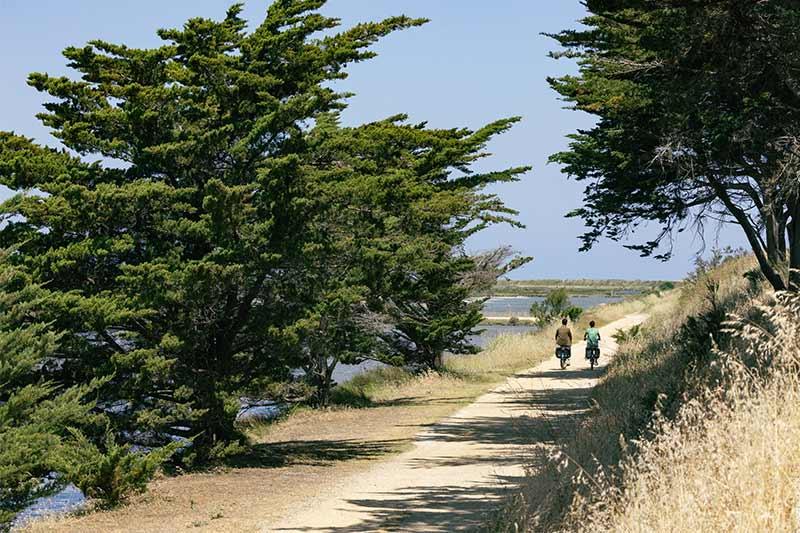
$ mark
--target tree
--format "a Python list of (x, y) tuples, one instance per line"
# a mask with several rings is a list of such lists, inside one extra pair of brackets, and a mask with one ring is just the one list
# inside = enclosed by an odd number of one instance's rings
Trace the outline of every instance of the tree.
[(595, 127), (571, 135), (570, 150), (552, 156), (567, 174), (587, 183), (583, 207), (569, 214), (583, 219), (590, 230), (582, 236), (584, 251), (603, 236), (619, 241), (640, 226), (653, 221), (662, 231), (650, 242), (628, 246), (644, 254), (668, 259), (673, 235), (693, 226), (700, 234), (709, 222), (735, 223), (741, 226), (765, 276), (775, 289), (800, 289), (800, 195), (797, 187), (800, 158), (800, 57), (800, 14), (794, 1), (747, 2), (740, 0), (701, 0), (690, 2), (632, 0), (628, 1), (591, 0), (586, 3), (591, 15), (583, 21), (587, 29), (565, 31), (553, 36), (567, 50), (553, 55), (579, 58), (581, 75), (550, 79), (550, 84), (575, 108), (598, 117)]
[(583, 312), (582, 308), (571, 305), (567, 291), (563, 287), (549, 292), (543, 301), (532, 304), (530, 314), (538, 319), (540, 324), (545, 324), (557, 318), (568, 318), (573, 322), (577, 321)]
[[(232, 6), (222, 22), (194, 17), (181, 29), (158, 31), (165, 44), (148, 50), (100, 41), (63, 51), (80, 80), (32, 73), (29, 84), (53, 98), (39, 117), (70, 152), (46, 148), (11, 133), (0, 134), (0, 182), (20, 193), (4, 205), (0, 243), (19, 247), (12, 260), (37, 283), (46, 283), (52, 295), (44, 318), (65, 332), (59, 351), (64, 363), (59, 379), (66, 385), (109, 377), (99, 392), (105, 404), (121, 406), (108, 412), (117, 435), (148, 435), (165, 444), (175, 436), (194, 437), (194, 447), (185, 458), (212, 459), (236, 450), (241, 437), (234, 424), (241, 390), (253, 379), (284, 379), (296, 362), (281, 349), (283, 331), (305, 315), (305, 308), (291, 300), (292, 278), (304, 268), (309, 237), (306, 187), (302, 170), (309, 127), (318, 116), (343, 108), (345, 96), (334, 91), (328, 82), (346, 77), (345, 66), (375, 56), (367, 48), (382, 36), (424, 22), (399, 16), (332, 34), (340, 22), (317, 13), (325, 0), (278, 0), (269, 7), (264, 22), (247, 34), (239, 5)], [(99, 157), (114, 160), (117, 164), (94, 163)], [(27, 194), (31, 188), (45, 194)]]
[[(59, 368), (64, 362), (60, 352), (61, 335), (40, 320), (43, 310), (53, 295), (9, 264), (9, 251), (0, 253), (0, 530), (5, 531), (17, 513), (30, 505), (35, 500), (58, 491), (68, 482), (75, 483), (88, 495), (108, 503), (115, 503), (143, 487), (181, 443), (176, 443), (151, 452), (133, 450), (128, 446), (119, 446), (114, 440), (114, 435), (105, 431), (109, 419), (92, 398), (104, 382), (99, 380), (66, 388), (57, 382)], [(106, 476), (88, 476), (85, 471), (94, 464), (111, 465), (116, 468)], [(96, 447), (90, 440), (104, 436), (104, 446)]]
[[(472, 171), (472, 163), (488, 155), (483, 151), (490, 139), (510, 128), (518, 119), (500, 120), (476, 131), (428, 129), (425, 124), (410, 125), (402, 115), (354, 128), (337, 128), (335, 120), (322, 124), (317, 130), (312, 164), (318, 177), (318, 197), (332, 212), (322, 218), (324, 231), (319, 232), (333, 242), (346, 243), (329, 248), (334, 251), (321, 262), (326, 265), (340, 265), (335, 276), (329, 273), (323, 278), (338, 285), (348, 279), (363, 294), (362, 325), (369, 325), (364, 341), (380, 334), (384, 344), (360, 342), (365, 351), (347, 354), (350, 362), (366, 358), (422, 368), (440, 368), (444, 351), (467, 352), (474, 350), (468, 338), (482, 319), (481, 302), (466, 300), (480, 288), (494, 283), (498, 277), (529, 259), (515, 258), (506, 248), (474, 259), (462, 251), (467, 238), (491, 224), (505, 222), (516, 225), (513, 214), (496, 196), (480, 192), (491, 183), (515, 180), (529, 168), (522, 167), (482, 173)], [(315, 358), (334, 362), (341, 359), (326, 342), (327, 358)], [(345, 328), (353, 334), (352, 322)]]
[(86, 427), (92, 425), (95, 417), (89, 413), (94, 405), (85, 399), (92, 387), (76, 387), (64, 390), (47, 380), (48, 368), (57, 362), (54, 358), (59, 335), (34, 320), (39, 306), (48, 294), (7, 265), (7, 252), (0, 259), (0, 530), (5, 530), (16, 514), (38, 498), (53, 493), (61, 488), (65, 479), (47, 479), (63, 462), (62, 453), (69, 437), (68, 427)]

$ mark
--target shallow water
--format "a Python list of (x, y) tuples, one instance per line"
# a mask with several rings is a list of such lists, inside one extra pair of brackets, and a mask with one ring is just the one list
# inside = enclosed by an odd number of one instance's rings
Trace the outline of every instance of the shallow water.
[[(544, 297), (530, 297), (514, 296), (512, 297), (495, 297), (488, 300), (483, 304), (484, 315), (494, 317), (521, 316), (529, 316), (532, 304), (544, 301)], [(570, 302), (574, 305), (586, 309), (603, 304), (614, 303), (624, 300), (622, 297), (616, 297), (600, 295), (590, 295), (588, 296), (570, 296)]]
[(22, 526), (24, 523), (46, 516), (57, 514), (63, 514), (80, 510), (86, 505), (87, 501), (82, 492), (76, 487), (70, 484), (61, 491), (51, 496), (38, 499), (29, 507), (17, 515), (12, 526), (12, 530), (16, 527)]

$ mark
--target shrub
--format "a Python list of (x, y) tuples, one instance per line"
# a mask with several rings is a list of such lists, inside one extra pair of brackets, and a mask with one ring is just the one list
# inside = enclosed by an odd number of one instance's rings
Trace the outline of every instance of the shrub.
[(531, 307), (530, 314), (538, 319), (540, 323), (546, 323), (560, 317), (568, 317), (571, 321), (576, 322), (583, 313), (583, 309), (572, 305), (569, 299), (566, 289), (561, 288), (552, 291), (545, 297), (544, 301), (535, 303)]
[(91, 498), (99, 500), (105, 506), (116, 505), (132, 494), (144, 491), (148, 483), (163, 463), (186, 443), (176, 442), (149, 452), (134, 451), (131, 445), (121, 445), (116, 442), (112, 433), (107, 432), (102, 450), (80, 432), (72, 429), (72, 439), (62, 448), (64, 461), (62, 468), (67, 478)]

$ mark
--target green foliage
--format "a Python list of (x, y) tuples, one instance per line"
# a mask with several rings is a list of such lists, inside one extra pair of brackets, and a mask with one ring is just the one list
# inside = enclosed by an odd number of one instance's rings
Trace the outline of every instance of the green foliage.
[(512, 221), (513, 214), (495, 196), (479, 193), (489, 183), (514, 180), (528, 168), (514, 168), (488, 173), (476, 173), (469, 167), (485, 154), (485, 145), (491, 138), (506, 131), (517, 119), (498, 121), (479, 130), (438, 130), (406, 123), (403, 115), (354, 128), (340, 128), (336, 113), (321, 117), (310, 136), (311, 147), (306, 169), (311, 177), (309, 197), (314, 199), (311, 227), (315, 234), (315, 249), (306, 255), (314, 264), (296, 280), (299, 295), (314, 304), (292, 333), (302, 347), (307, 375), (317, 388), (317, 403), (327, 404), (335, 365), (373, 359), (393, 365), (407, 365), (421, 369), (440, 366), (443, 351), (465, 352), (475, 350), (466, 340), (481, 319), (479, 302), (464, 302), (475, 288), (495, 281), (499, 276), (526, 261), (503, 249), (469, 258), (461, 251), (465, 239), (489, 224)]
[(243, 437), (235, 422), (240, 396), (249, 391), (298, 391), (285, 385), (295, 368), (303, 368), (317, 404), (328, 403), (335, 364), (377, 359), (394, 365), (439, 366), (444, 351), (473, 351), (467, 338), (481, 318), (479, 302), (465, 302), (472, 291), (524, 261), (501, 254), (489, 260), (464, 254), (465, 240), (491, 223), (512, 222), (514, 213), (482, 188), (493, 183), (518, 179), (527, 167), (476, 173), (471, 166), (484, 157), (488, 141), (509, 129), (518, 119), (499, 120), (475, 131), (460, 129), (439, 130), (406, 123), (403, 115), (353, 128), (342, 128), (337, 121), (348, 95), (336, 93), (331, 82), (346, 77), (346, 66), (375, 56), (370, 46), (391, 32), (422, 24), (423, 20), (395, 17), (335, 33), (340, 21), (319, 14), (325, 0), (281, 0), (270, 4), (264, 21), (249, 34), (236, 4), (221, 21), (193, 17), (180, 29), (161, 30), (162, 45), (147, 50), (97, 40), (63, 51), (77, 78), (32, 74), (28, 83), (49, 97), (40, 118), (67, 150), (50, 149), (11, 133), (0, 132), (0, 182), (18, 193), (0, 208), (6, 224), (0, 229), (0, 245), (17, 247), (11, 259), (33, 284), (46, 284), (50, 293), (36, 319), (64, 333), (58, 350), (63, 362), (52, 376), (65, 388), (97, 381), (98, 404), (105, 410), (111, 436), (97, 431), (72, 440), (79, 448), (72, 457), (86, 456), (86, 467), (75, 474), (84, 487), (112, 503), (140, 486), (163, 456), (132, 455), (124, 442), (148, 435), (148, 446), (168, 445), (175, 436), (193, 439), (192, 449), (180, 456), (185, 463), (200, 464), (240, 451)]
[[(80, 80), (32, 73), (30, 84), (51, 98), (40, 118), (71, 153), (49, 149), (10, 133), (0, 133), (0, 182), (20, 193), (2, 206), (7, 223), (0, 232), (1, 244), (19, 246), (13, 259), (36, 283), (46, 283), (53, 294), (41, 316), (65, 333), (61, 348), (67, 360), (59, 377), (67, 385), (110, 376), (99, 395), (105, 404), (122, 400), (130, 407), (110, 414), (115, 433), (143, 431), (169, 442), (168, 435), (196, 436), (193, 452), (200, 461), (210, 459), (241, 438), (234, 424), (240, 391), (255, 377), (280, 382), (300, 361), (300, 354), (285, 347), (285, 330), (305, 316), (309, 303), (296, 298), (294, 280), (301, 278), (315, 244), (309, 226), (313, 201), (303, 163), (308, 154), (307, 125), (324, 114), (343, 108), (345, 95), (336, 93), (328, 82), (345, 77), (345, 66), (374, 56), (369, 48), (380, 36), (424, 22), (399, 16), (332, 34), (339, 22), (315, 12), (324, 1), (285, 0), (271, 4), (262, 23), (248, 34), (236, 4), (220, 22), (196, 17), (179, 29), (159, 31), (164, 44), (148, 50), (99, 41), (63, 51)], [(116, 166), (87, 162), (82, 157), (115, 159)], [(32, 187), (47, 194), (34, 196), (24, 192)]]
[(129, 445), (118, 445), (112, 432), (106, 433), (102, 448), (98, 447), (81, 432), (72, 429), (70, 441), (63, 447), (61, 469), (71, 481), (89, 497), (100, 501), (103, 505), (110, 506), (118, 504), (131, 494), (144, 491), (148, 483), (159, 468), (184, 443), (176, 442), (146, 453), (134, 452)]
[(565, 310), (563, 314), (570, 319), (573, 323), (578, 321), (583, 313), (583, 308), (576, 306), (570, 306)]
[(18, 512), (26, 507), (36, 498), (47, 495), (61, 488), (64, 479), (44, 481), (63, 461), (61, 444), (69, 427), (93, 427), (96, 417), (89, 412), (94, 405), (84, 399), (99, 384), (95, 383), (64, 390), (48, 380), (48, 364), (52, 362), (60, 337), (44, 324), (32, 322), (49, 295), (7, 264), (7, 252), (0, 259), (0, 530), (7, 526)]
[(569, 318), (572, 322), (576, 322), (583, 313), (583, 309), (571, 304), (567, 291), (563, 288), (553, 290), (549, 293), (542, 302), (534, 303), (531, 307), (530, 314), (538, 319), (540, 323), (547, 323), (558, 318)]
[(593, 0), (586, 3), (591, 14), (583, 21), (586, 29), (565, 31), (553, 36), (566, 50), (554, 56), (578, 57), (581, 74), (548, 81), (574, 108), (596, 116), (596, 126), (570, 135), (570, 149), (551, 158), (564, 166), (564, 172), (587, 184), (583, 207), (569, 214), (584, 220), (590, 231), (583, 235), (583, 249), (589, 249), (601, 236), (620, 241), (646, 222), (658, 224), (663, 230), (648, 242), (627, 246), (646, 255), (669, 258), (673, 235), (690, 228), (702, 229), (705, 223), (732, 222), (741, 226), (766, 278), (777, 290), (789, 287), (789, 271), (800, 266), (800, 198), (796, 185), (800, 158), (800, 97), (798, 93), (800, 57), (800, 14), (794, 1), (744, 2), (737, 0), (683, 2), (639, 0), (625, 2)]
[(642, 329), (641, 325), (637, 324), (627, 329), (621, 329), (614, 333), (611, 337), (619, 344), (639, 339), (642, 333)]

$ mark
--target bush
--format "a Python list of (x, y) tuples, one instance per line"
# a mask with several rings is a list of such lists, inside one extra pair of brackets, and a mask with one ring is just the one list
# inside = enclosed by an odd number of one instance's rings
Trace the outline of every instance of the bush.
[(116, 442), (112, 433), (107, 432), (102, 450), (90, 441), (82, 432), (72, 430), (72, 440), (63, 446), (64, 463), (61, 468), (65, 473), (65, 477), (83, 491), (86, 496), (98, 500), (105, 506), (113, 506), (135, 493), (143, 492), (161, 465), (186, 443), (176, 442), (149, 452), (134, 451), (130, 445), (121, 445)]
[(543, 302), (533, 304), (530, 310), (530, 314), (538, 319), (540, 323), (546, 323), (561, 317), (567, 317), (573, 322), (577, 321), (583, 313), (583, 309), (572, 305), (569, 299), (566, 289), (561, 288), (551, 291), (545, 298)]

